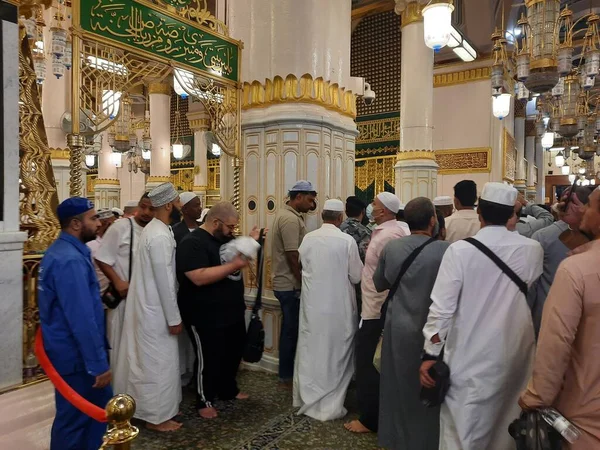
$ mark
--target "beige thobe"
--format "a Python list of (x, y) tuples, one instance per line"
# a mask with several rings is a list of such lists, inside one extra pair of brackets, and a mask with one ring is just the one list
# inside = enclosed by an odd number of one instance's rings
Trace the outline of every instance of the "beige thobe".
[(525, 392), (522, 397), (522, 401), (531, 408), (554, 407), (560, 412), (582, 432), (581, 437), (573, 444), (566, 446), (572, 450), (587, 450), (600, 448), (600, 354), (600, 254), (600, 240), (595, 240), (585, 252), (568, 258), (560, 265), (544, 307), (541, 329), (532, 377)]

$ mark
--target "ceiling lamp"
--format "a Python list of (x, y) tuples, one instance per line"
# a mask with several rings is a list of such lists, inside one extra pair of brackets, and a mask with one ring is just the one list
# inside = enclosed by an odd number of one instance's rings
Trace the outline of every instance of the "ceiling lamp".
[(89, 154), (85, 155), (85, 163), (87, 167), (93, 167), (95, 163), (95, 155), (93, 154)]
[(179, 97), (176, 97), (176, 101), (175, 122), (175, 140), (172, 145), (172, 149), (173, 157), (177, 159), (183, 158), (184, 150), (183, 145), (179, 139), (180, 127), (180, 122), (179, 101)]
[(555, 157), (555, 164), (558, 168), (562, 168), (565, 164), (565, 160), (564, 155), (562, 152), (563, 151), (559, 151)]
[(570, 166), (567, 164), (566, 164), (561, 167), (561, 171), (562, 175), (570, 175)]
[(174, 158), (179, 159), (183, 158), (183, 144), (177, 139), (172, 145), (172, 150)]
[(492, 97), (493, 105), (493, 116), (501, 120), (507, 116), (510, 112), (510, 105), (512, 101), (512, 97), (509, 93), (504, 93)]
[(574, 174), (570, 174), (568, 177), (570, 184), (573, 184), (574, 183), (576, 179), (576, 175)]
[(115, 152), (113, 151), (110, 156), (111, 165), (112, 163), (115, 167), (120, 168), (122, 167), (122, 154), (118, 152)]
[(552, 147), (554, 144), (554, 132), (549, 131), (551, 132), (547, 132), (542, 136), (541, 140), (541, 144), (544, 149), (548, 149)]
[[(188, 98), (188, 94), (184, 89), (177, 76), (173, 76), (173, 88), (176, 94), (178, 95), (183, 99), (184, 99)], [(179, 69), (174, 69), (177, 70), (181, 70)]]
[(451, 18), (454, 7), (451, 0), (431, 0), (429, 4), (423, 8), (422, 14), (424, 19), (424, 39), (427, 46), (435, 51), (439, 51), (442, 48), (447, 45), (450, 40), (452, 32)]

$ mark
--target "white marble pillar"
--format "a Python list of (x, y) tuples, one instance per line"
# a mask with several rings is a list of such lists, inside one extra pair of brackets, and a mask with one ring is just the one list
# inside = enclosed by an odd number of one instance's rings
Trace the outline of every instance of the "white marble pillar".
[(23, 244), (28, 234), (20, 231), (19, 198), (19, 72), (17, 7), (5, 2), (0, 12), (0, 35), (2, 51), (2, 73), (3, 89), (0, 93), (0, 100), (3, 134), (0, 144), (2, 148), (0, 155), (0, 173), (2, 177), (0, 184), (0, 284), (1, 288), (0, 301), (0, 362), (0, 390), (12, 386), (20, 384), (22, 380), (23, 354)]
[(171, 86), (166, 83), (150, 83), (148, 88), (149, 98), (150, 122), (150, 134), (152, 141), (152, 153), (150, 163), (150, 175), (147, 180), (146, 185), (147, 190), (150, 190), (158, 185), (171, 180), (170, 163), (171, 148), (170, 139), (170, 112)]
[(545, 203), (546, 192), (545, 191), (545, 178), (544, 157), (545, 151), (541, 144), (541, 139), (536, 139), (535, 156), (534, 158), (536, 167), (534, 169), (534, 174), (537, 170), (537, 184), (533, 189), (535, 190), (537, 203)]
[(206, 139), (206, 135), (210, 126), (210, 118), (207, 112), (203, 111), (194, 111), (187, 114), (189, 122), (190, 128), (194, 133), (194, 181), (193, 192), (200, 197), (202, 205), (206, 205), (206, 195), (208, 187), (208, 177), (207, 154), (208, 151)]
[(102, 148), (97, 156), (98, 160), (98, 175), (94, 191), (94, 201), (96, 208), (107, 208), (120, 207), (120, 198), (121, 188), (116, 166), (111, 159), (112, 150), (108, 142), (107, 132), (102, 132)]
[[(242, 136), (243, 183), (241, 207), (246, 232), (254, 226), (271, 227), (274, 217), (284, 205), (289, 190), (297, 180), (308, 179), (318, 192), (318, 209), (306, 215), (305, 221), (308, 231), (318, 228), (323, 203), (330, 198), (344, 199), (354, 193), (354, 170), (356, 126), (354, 120), (356, 113), (355, 93), (361, 93), (362, 80), (350, 77), (351, 2), (347, 0), (228, 0), (230, 34), (245, 43), (242, 58), (243, 93)], [(261, 364), (264, 369), (275, 370), (277, 366), (279, 328), (281, 321), (279, 305), (272, 294), (270, 249), (267, 243), (265, 265), (265, 286), (263, 320), (266, 330), (266, 351)], [(221, 156), (221, 195), (224, 200), (231, 196), (231, 158)], [(301, 84), (306, 96), (299, 95)], [(316, 95), (325, 91), (332, 95)]]
[(401, 14), (402, 25), (401, 80), (400, 145), (395, 168), (395, 193), (405, 203), (416, 197), (423, 196), (433, 199), (437, 194), (437, 171), (438, 167), (433, 150), (433, 69), (434, 59), (433, 50), (424, 44), (424, 25), (421, 13), (423, 5), (417, 2), (397, 2), (396, 12)]
[(524, 194), (526, 189), (526, 180), (527, 176), (526, 172), (525, 155), (525, 144), (526, 134), (525, 130), (526, 126), (526, 101), (515, 99), (514, 104), (514, 134), (517, 152), (516, 161), (516, 178), (514, 183), (514, 187)]
[[(529, 200), (536, 196), (536, 190), (534, 182), (535, 178), (535, 169), (536, 141), (538, 140), (535, 135), (531, 136), (527, 136), (525, 146), (526, 158), (528, 162), (528, 166), (526, 184), (526, 192), (525, 197)], [(543, 169), (543, 163), (542, 166)]]

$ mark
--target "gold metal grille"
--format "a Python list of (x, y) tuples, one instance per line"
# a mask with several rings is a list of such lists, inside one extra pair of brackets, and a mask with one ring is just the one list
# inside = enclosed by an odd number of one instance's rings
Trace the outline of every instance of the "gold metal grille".
[(393, 187), (395, 182), (395, 177), (394, 168), (396, 160), (395, 154), (390, 156), (357, 159), (355, 171), (355, 183), (358, 188), (363, 191), (367, 190), (374, 183), (374, 193), (377, 194), (386, 190), (386, 183)]

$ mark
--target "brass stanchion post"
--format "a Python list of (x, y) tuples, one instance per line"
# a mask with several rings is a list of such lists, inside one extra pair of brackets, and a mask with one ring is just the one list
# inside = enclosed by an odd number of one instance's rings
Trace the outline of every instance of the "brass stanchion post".
[(114, 450), (130, 450), (132, 441), (139, 435), (139, 429), (131, 424), (130, 421), (134, 416), (136, 407), (134, 399), (130, 396), (126, 394), (118, 394), (109, 401), (106, 407), (107, 418), (110, 424), (108, 429), (104, 437), (103, 449), (111, 445)]

